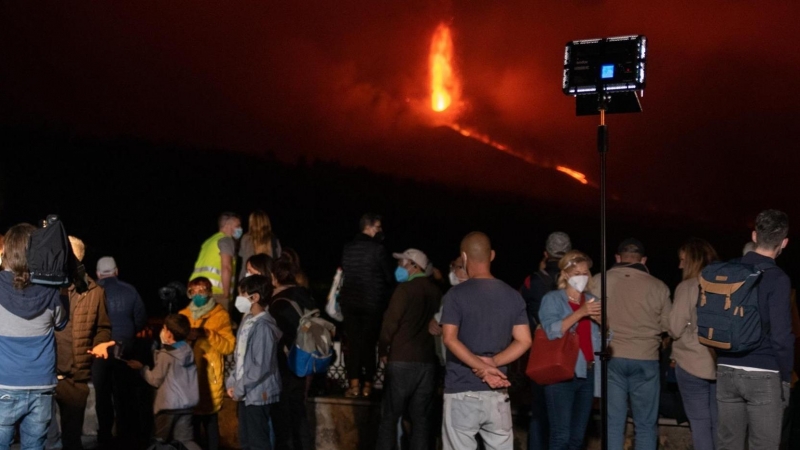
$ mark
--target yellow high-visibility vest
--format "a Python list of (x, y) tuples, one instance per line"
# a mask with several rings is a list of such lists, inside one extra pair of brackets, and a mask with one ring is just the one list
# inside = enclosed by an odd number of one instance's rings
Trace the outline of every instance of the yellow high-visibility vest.
[[(221, 257), (218, 244), (221, 239), (229, 236), (221, 232), (217, 232), (203, 243), (193, 272), (189, 281), (199, 277), (205, 277), (209, 279), (212, 285), (212, 294), (223, 294), (222, 286), (221, 267)], [(234, 277), (236, 273), (236, 261), (234, 256), (232, 263), (232, 273), (230, 287), (232, 291), (234, 284)], [(229, 291), (228, 295), (232, 294)]]

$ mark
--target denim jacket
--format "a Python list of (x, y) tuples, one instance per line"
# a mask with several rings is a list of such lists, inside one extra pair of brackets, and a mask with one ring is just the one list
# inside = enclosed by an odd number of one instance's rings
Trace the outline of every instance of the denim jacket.
[[(569, 305), (568, 297), (565, 290), (563, 289), (549, 292), (543, 297), (539, 313), (541, 324), (549, 340), (560, 339), (563, 335), (561, 331), (563, 320), (572, 314), (573, 310)], [(599, 356), (594, 354), (594, 396), (600, 397), (600, 387), (601, 377)], [(593, 351), (598, 352), (601, 348), (601, 339), (600, 326), (593, 321), (591, 323)], [(575, 375), (579, 378), (586, 378), (587, 365), (585, 358), (578, 356), (575, 368)], [(596, 298), (590, 294), (585, 293), (587, 299)], [(576, 331), (577, 323), (571, 327), (571, 331)]]
[[(231, 371), (226, 381), (226, 387), (234, 389), (233, 400), (244, 401), (246, 406), (274, 404), (279, 401), (281, 388), (281, 380), (279, 372), (277, 356), (278, 344), (281, 335), (274, 318), (266, 312), (257, 316), (247, 339), (243, 365), (244, 369), (241, 378), (237, 379), (235, 370)], [(237, 335), (238, 340), (246, 337)], [(240, 334), (243, 327), (240, 327)]]

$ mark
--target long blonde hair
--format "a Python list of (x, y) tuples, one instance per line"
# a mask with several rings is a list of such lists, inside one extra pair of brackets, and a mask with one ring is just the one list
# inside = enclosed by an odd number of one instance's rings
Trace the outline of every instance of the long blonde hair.
[[(567, 286), (567, 279), (564, 275), (564, 272), (576, 266), (580, 263), (586, 262), (590, 270), (593, 264), (591, 257), (578, 250), (569, 250), (559, 261), (558, 267), (560, 269), (558, 281), (558, 289), (565, 289)], [(590, 278), (590, 282), (586, 289), (589, 290), (591, 283), (591, 276)]]
[(254, 254), (263, 253), (273, 257), (272, 241), (273, 235), (269, 216), (263, 210), (256, 210), (250, 214), (248, 224), (248, 232), (252, 240), (254, 247)]

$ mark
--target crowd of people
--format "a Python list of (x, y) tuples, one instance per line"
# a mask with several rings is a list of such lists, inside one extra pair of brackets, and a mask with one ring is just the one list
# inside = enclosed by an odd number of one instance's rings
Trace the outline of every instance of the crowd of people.
[[(605, 290), (588, 254), (572, 247), (568, 234), (555, 231), (548, 236), (540, 265), (516, 288), (494, 277), (491, 267), (496, 255), (488, 235), (475, 231), (465, 236), (446, 276), (416, 247), (389, 254), (383, 244), (382, 216), (365, 213), (355, 238), (344, 246), (341, 263), (343, 281), (337, 295), (328, 300), (338, 302), (343, 318), (347, 398), (373, 398), (378, 360), (385, 365), (376, 449), (434, 449), (439, 435), (443, 449), (512, 449), (514, 444), (508, 367), (522, 357), (538, 363), (566, 355), (536, 353), (537, 345), (571, 338), (577, 343), (574, 367), (569, 359), (569, 376), (557, 382), (531, 382), (531, 413), (528, 449), (575, 450), (583, 448), (596, 397), (607, 396), (609, 449), (625, 449), (627, 417), (632, 417), (636, 450), (657, 450), (662, 354), (668, 349), (696, 449), (779, 449), (794, 378), (794, 336), (792, 318), (798, 316), (789, 278), (774, 262), (788, 243), (788, 216), (778, 210), (765, 210), (758, 215), (750, 241), (737, 262), (759, 268), (756, 303), (763, 327), (757, 345), (743, 353), (708, 344), (712, 337), (698, 326), (698, 299), (706, 299), (701, 271), (719, 259), (710, 242), (692, 237), (676, 251), (683, 280), (674, 291), (648, 271), (645, 245), (635, 238), (624, 239), (615, 250), (616, 263), (605, 273)], [(264, 211), (250, 213), (246, 234), (238, 214), (222, 213), (217, 232), (203, 243), (185, 291), (187, 306), (163, 319), (155, 348), (136, 349), (148, 321), (137, 289), (121, 280), (114, 257), (99, 258), (95, 278), (81, 273), (82, 285), (59, 289), (31, 283), (26, 257), (33, 226), (21, 223), (8, 230), (0, 244), (0, 450), (8, 448), (18, 435), (23, 449), (80, 448), (90, 380), (97, 394), (98, 443), (105, 448), (179, 442), (188, 449), (219, 449), (220, 441), (219, 414), (226, 396), (236, 402), (240, 446), (245, 449), (314, 449), (315, 441), (305, 408), (311, 377), (295, 375), (288, 360), (303, 314), (320, 306), (313, 297), (296, 251), (281, 246)], [(608, 340), (608, 390), (601, 392), (601, 352), (604, 334)], [(71, 249), (79, 262), (85, 255), (83, 241), (70, 236)], [(602, 307), (607, 311), (606, 331), (602, 329)]]

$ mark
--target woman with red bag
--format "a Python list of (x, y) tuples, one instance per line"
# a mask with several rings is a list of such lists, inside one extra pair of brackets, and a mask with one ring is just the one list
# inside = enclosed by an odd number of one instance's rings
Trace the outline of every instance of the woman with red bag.
[[(549, 450), (578, 450), (582, 448), (589, 419), (594, 395), (599, 396), (599, 358), (593, 353), (600, 349), (601, 339), (599, 323), (600, 319), (600, 302), (586, 291), (591, 275), (592, 260), (585, 254), (576, 250), (571, 250), (559, 262), (560, 273), (558, 284), (559, 289), (548, 293), (543, 298), (539, 314), (542, 327), (550, 341), (565, 337), (569, 333), (576, 333), (580, 344), (575, 365), (574, 376), (570, 379), (545, 386), (544, 391), (550, 425), (550, 437)], [(546, 356), (531, 354), (532, 359)]]

